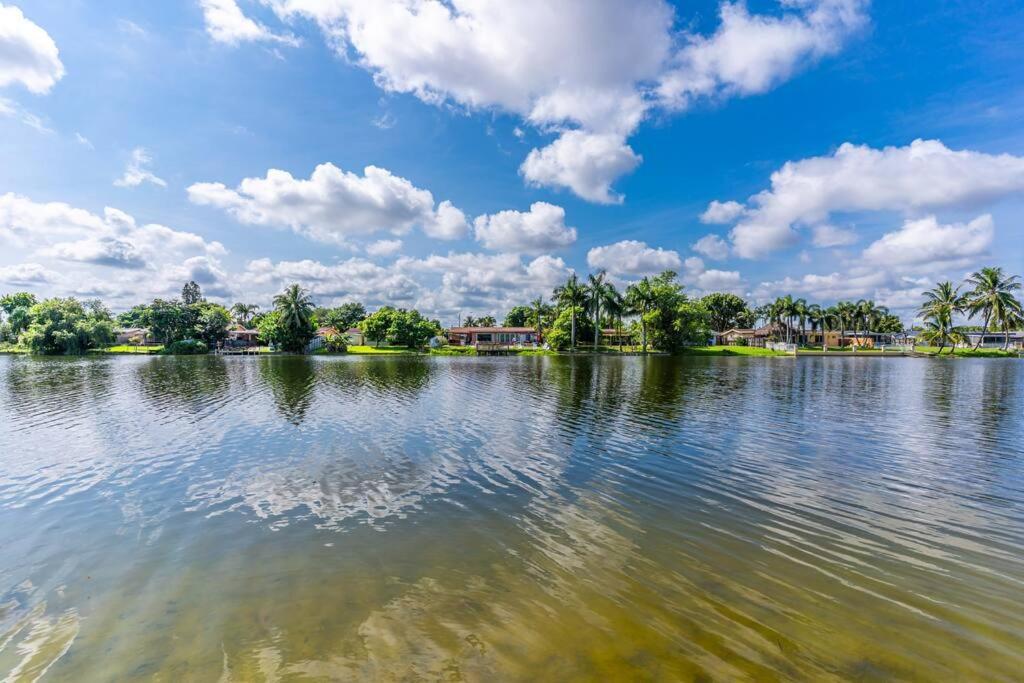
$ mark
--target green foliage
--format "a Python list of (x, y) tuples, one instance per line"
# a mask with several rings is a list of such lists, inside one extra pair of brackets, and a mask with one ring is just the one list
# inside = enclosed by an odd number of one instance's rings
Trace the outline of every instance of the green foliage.
[(200, 355), (207, 354), (209, 349), (206, 343), (200, 340), (192, 339), (186, 339), (173, 342), (163, 349), (162, 353), (170, 355)]
[(577, 314), (575, 318), (575, 329), (573, 325), (573, 313), (571, 308), (563, 308), (556, 316), (544, 340), (555, 350), (565, 350), (572, 347), (573, 332), (574, 328), (577, 339), (587, 339), (592, 338), (594, 329), (593, 322), (587, 317)]
[(243, 326), (248, 328), (257, 312), (260, 306), (253, 304), (247, 304), (239, 302), (232, 305), (231, 312), (234, 321)]
[(324, 348), (331, 353), (346, 353), (348, 347), (349, 339), (346, 335), (340, 334), (333, 334), (326, 337), (324, 341), (325, 343)]
[(196, 337), (205, 342), (209, 347), (213, 347), (227, 338), (227, 328), (232, 322), (231, 316), (227, 309), (218, 304), (208, 303), (201, 303), (190, 307), (196, 318), (194, 328)]
[(112, 320), (85, 309), (80, 302), (73, 298), (45, 300), (32, 306), (29, 310), (30, 323), (25, 331), (19, 336), (19, 342), (33, 353), (40, 354), (80, 354), (90, 349), (111, 343), (114, 337)]
[(527, 327), (533, 325), (534, 313), (532, 307), (519, 305), (514, 307), (509, 310), (505, 317), (503, 325), (507, 327)]
[(35, 295), (28, 292), (14, 292), (0, 297), (0, 308), (8, 317), (16, 308), (30, 308), (35, 305), (38, 301)]
[(351, 302), (334, 308), (317, 308), (315, 314), (317, 324), (323, 326), (332, 326), (343, 332), (354, 327), (368, 315), (365, 308), (361, 303)]
[(388, 338), (388, 334), (396, 309), (386, 306), (368, 316), (358, 324), (359, 329), (362, 331), (366, 339), (379, 346), (380, 342), (384, 341)]
[(307, 292), (297, 284), (292, 284), (274, 298), (275, 311), (278, 315), (276, 320), (278, 340), (274, 342), (287, 352), (301, 353), (315, 333), (313, 318), (314, 305)]
[(723, 332), (732, 328), (746, 328), (753, 327), (755, 322), (755, 315), (742, 298), (734, 294), (716, 292), (704, 296), (700, 301), (709, 314), (709, 324), (713, 330)]
[(150, 323), (148, 318), (150, 306), (145, 304), (139, 304), (134, 306), (130, 309), (118, 315), (116, 319), (118, 326), (125, 328), (139, 328), (148, 326)]
[(27, 328), (30, 322), (30, 309), (38, 302), (36, 296), (27, 292), (16, 292), (0, 297), (0, 310), (3, 314), (0, 318), (5, 319), (5, 328), (0, 331), (0, 340), (14, 340)]
[(204, 302), (205, 300), (202, 294), (200, 286), (195, 281), (189, 281), (183, 286), (182, 290), (181, 299), (184, 304), (188, 306)]
[(384, 340), (390, 344), (414, 348), (425, 346), (431, 338), (441, 333), (440, 323), (425, 318), (416, 310), (397, 309), (385, 306), (367, 317), (359, 323), (359, 328), (368, 339), (378, 345)]

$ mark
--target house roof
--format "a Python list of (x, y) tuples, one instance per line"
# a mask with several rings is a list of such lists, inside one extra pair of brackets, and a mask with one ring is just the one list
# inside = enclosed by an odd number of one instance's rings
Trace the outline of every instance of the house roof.
[(449, 333), (461, 334), (478, 333), (532, 333), (536, 331), (534, 328), (528, 327), (454, 327), (449, 329)]

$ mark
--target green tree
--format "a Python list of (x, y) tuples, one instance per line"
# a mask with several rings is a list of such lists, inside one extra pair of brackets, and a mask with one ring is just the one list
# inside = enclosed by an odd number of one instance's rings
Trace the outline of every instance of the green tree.
[(368, 316), (358, 324), (359, 328), (367, 339), (374, 342), (375, 346), (379, 346), (381, 341), (385, 341), (388, 337), (392, 324), (394, 318), (397, 313), (395, 309), (389, 306), (384, 306)]
[(191, 305), (201, 303), (205, 300), (202, 294), (200, 286), (194, 281), (191, 280), (182, 287), (181, 300), (186, 305)]
[(30, 320), (29, 310), (38, 302), (36, 296), (28, 292), (16, 292), (0, 297), (0, 310), (9, 325), (9, 335), (15, 338), (28, 327)]
[(586, 290), (590, 303), (594, 325), (594, 348), (596, 352), (600, 342), (602, 311), (608, 312), (617, 306), (619, 294), (613, 283), (607, 281), (605, 271), (599, 271), (598, 273), (589, 275)]
[(41, 301), (30, 308), (31, 322), (26, 330), (20, 335), (20, 342), (35, 354), (78, 354), (110, 343), (113, 339), (113, 325), (109, 317), (103, 318), (86, 311), (80, 302), (73, 298), (55, 298)]
[(440, 334), (441, 330), (440, 324), (436, 321), (429, 320), (424, 317), (416, 310), (398, 309), (391, 318), (391, 325), (388, 331), (388, 342), (411, 348), (419, 348), (425, 346), (431, 338)]
[(273, 301), (275, 310), (279, 313), (283, 336), (280, 342), (283, 349), (290, 352), (297, 353), (301, 352), (314, 334), (312, 319), (315, 306), (306, 290), (297, 284), (291, 284), (282, 293), (274, 297)]
[(492, 315), (487, 315), (477, 319), (476, 325), (480, 327), (493, 327), (497, 325), (496, 318)]
[(1022, 303), (1014, 297), (1014, 292), (1021, 290), (1020, 276), (1007, 276), (1000, 267), (985, 267), (971, 274), (964, 283), (971, 288), (964, 296), (963, 302), (964, 308), (970, 319), (981, 313), (984, 321), (975, 348), (979, 348), (992, 321), (1003, 321), (1012, 316), (1012, 312), (1020, 312)]
[(349, 302), (334, 308), (327, 308), (317, 309), (316, 316), (318, 323), (323, 326), (331, 326), (342, 332), (355, 327), (368, 315), (363, 304), (356, 302)]
[(117, 316), (116, 321), (118, 325), (123, 328), (139, 328), (149, 326), (149, 305), (145, 304), (137, 304), (127, 311), (123, 312)]
[(939, 345), (939, 355), (945, 346), (951, 343), (955, 345), (956, 341), (953, 329), (953, 321), (955, 314), (961, 311), (963, 307), (963, 297), (950, 281), (945, 281), (937, 284), (934, 288), (923, 293), (925, 300), (919, 310), (919, 315), (924, 319), (925, 323), (921, 336), (925, 341)]
[(206, 303), (198, 305), (197, 321), (195, 325), (195, 336), (204, 342), (210, 348), (214, 348), (220, 342), (227, 338), (228, 327), (231, 323), (231, 315), (226, 308), (218, 304)]
[(176, 300), (169, 300), (155, 299), (146, 311), (142, 326), (149, 328), (153, 337), (161, 341), (166, 345), (189, 338), (194, 334), (195, 316), (193, 311)]
[(240, 302), (233, 304), (231, 309), (231, 313), (235, 322), (243, 327), (247, 328), (252, 320), (253, 316), (257, 313), (259, 306), (255, 304), (247, 304)]
[(562, 308), (568, 308), (570, 312), (570, 347), (575, 349), (576, 343), (577, 311), (586, 305), (587, 298), (586, 291), (576, 274), (572, 273), (565, 284), (555, 288), (552, 299)]
[(539, 336), (544, 328), (548, 328), (552, 325), (554, 312), (551, 306), (547, 305), (542, 297), (538, 297), (531, 302), (531, 320)]
[(507, 313), (504, 319), (503, 325), (507, 327), (525, 327), (529, 325), (533, 317), (533, 309), (529, 306), (521, 306), (513, 306)]
[(647, 353), (648, 345), (648, 331), (647, 327), (649, 314), (653, 311), (658, 302), (655, 290), (649, 277), (644, 277), (639, 281), (627, 287), (625, 299), (628, 310), (638, 315), (641, 329), (641, 341), (643, 353)]
[(754, 322), (754, 314), (742, 298), (734, 294), (715, 292), (702, 297), (700, 301), (710, 315), (709, 322), (712, 329), (719, 332), (723, 332), (729, 329), (753, 326)]

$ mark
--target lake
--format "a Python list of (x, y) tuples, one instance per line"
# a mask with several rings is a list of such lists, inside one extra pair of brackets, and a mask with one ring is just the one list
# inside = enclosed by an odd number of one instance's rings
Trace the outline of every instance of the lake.
[(0, 679), (61, 681), (448, 680), (1021, 680), (1024, 667), (1024, 363), (1012, 360), (824, 358), (115, 357), (94, 359), (0, 357)]

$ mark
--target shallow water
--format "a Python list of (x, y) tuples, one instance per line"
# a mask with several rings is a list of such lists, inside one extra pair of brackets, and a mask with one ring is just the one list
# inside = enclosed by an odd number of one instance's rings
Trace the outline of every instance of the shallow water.
[(177, 358), (39, 359), (0, 357), (0, 678), (61, 681), (178, 680), (1021, 680), (1024, 659), (1024, 364), (1016, 361), (837, 358)]

